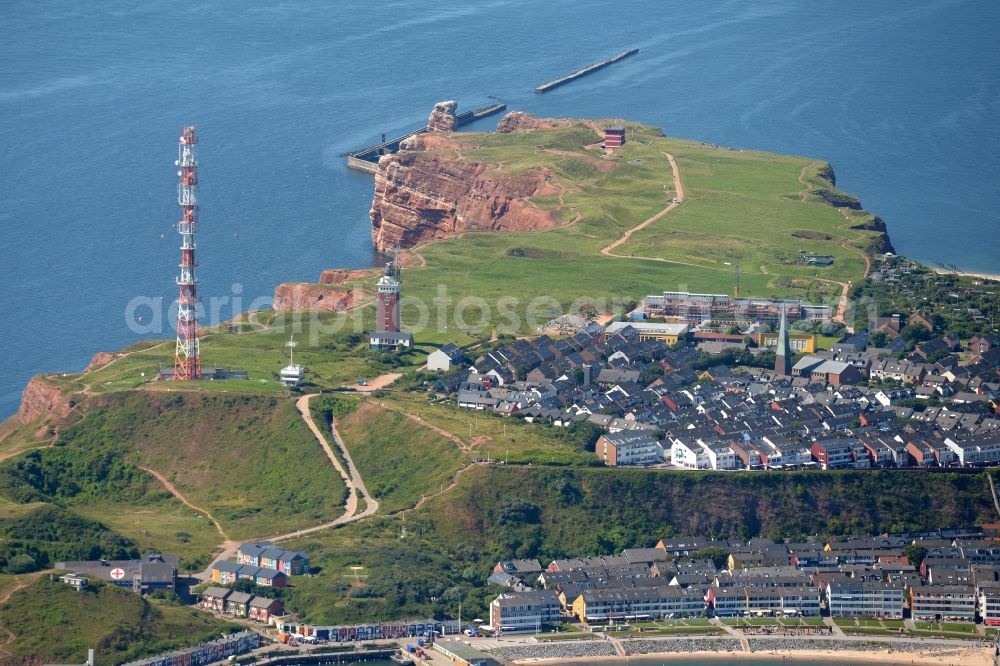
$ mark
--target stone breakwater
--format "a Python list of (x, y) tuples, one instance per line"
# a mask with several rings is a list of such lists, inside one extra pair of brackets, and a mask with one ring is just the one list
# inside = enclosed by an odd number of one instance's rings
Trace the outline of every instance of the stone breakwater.
[[(955, 655), (975, 645), (936, 644), (932, 642), (912, 642), (860, 639), (856, 640), (776, 637), (772, 638), (749, 638), (747, 642), (752, 653), (823, 652), (917, 652), (939, 656)], [(605, 640), (568, 640), (544, 643), (512, 645), (488, 649), (494, 656), (509, 661), (532, 659), (569, 659), (590, 657), (619, 656), (613, 644)], [(628, 655), (703, 653), (707, 652), (726, 653), (743, 653), (743, 647), (737, 638), (691, 638), (625, 639), (620, 642)]]
[[(912, 642), (858, 639), (860, 640), (819, 639), (773, 638), (769, 639), (749, 638), (748, 642), (751, 652), (825, 651), (884, 652), (891, 650), (948, 653), (963, 649), (964, 646), (957, 646), (953, 644), (936, 644), (930, 641)], [(969, 648), (975, 645), (970, 643)]]
[(670, 653), (709, 652), (742, 652), (742, 647), (739, 640), (731, 638), (707, 638), (701, 639), (680, 638), (659, 640), (653, 639), (622, 640), (622, 644), (628, 655)]
[(609, 641), (597, 640), (578, 640), (534, 644), (505, 646), (489, 650), (493, 655), (505, 660), (515, 660), (541, 658), (555, 658), (564, 659), (599, 656), (615, 656), (617, 653), (614, 647)]

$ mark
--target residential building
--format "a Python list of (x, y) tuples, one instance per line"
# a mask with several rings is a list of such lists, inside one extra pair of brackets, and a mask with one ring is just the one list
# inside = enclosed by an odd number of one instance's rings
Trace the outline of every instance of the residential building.
[(560, 620), (561, 606), (558, 595), (555, 590), (536, 590), (501, 594), (490, 603), (490, 626), (496, 633), (538, 632)]
[(611, 466), (644, 465), (655, 464), (661, 462), (661, 445), (652, 432), (644, 430), (628, 430), (620, 432), (603, 434), (597, 441), (595, 449), (597, 454), (606, 464)]
[(923, 621), (974, 621), (977, 603), (977, 597), (975, 589), (972, 585), (921, 585), (910, 588), (911, 600), (911, 613), (914, 620)]
[(427, 370), (434, 372), (446, 372), (458, 365), (464, 360), (464, 353), (456, 344), (448, 343), (430, 353), (427, 357)]
[(248, 609), (248, 614), (249, 618), (265, 624), (269, 623), (272, 617), (283, 615), (283, 604), (278, 600), (265, 597), (256, 596), (249, 602)]
[(874, 581), (843, 580), (830, 582), (826, 588), (826, 597), (831, 616), (836, 617), (872, 617), (890, 619), (902, 619), (905, 592), (903, 584)]
[(699, 589), (670, 585), (649, 587), (590, 589), (584, 590), (572, 604), (573, 612), (581, 622), (593, 623), (614, 620), (635, 620), (664, 618), (671, 615), (678, 617), (687, 617), (696, 615), (704, 609), (704, 595)]

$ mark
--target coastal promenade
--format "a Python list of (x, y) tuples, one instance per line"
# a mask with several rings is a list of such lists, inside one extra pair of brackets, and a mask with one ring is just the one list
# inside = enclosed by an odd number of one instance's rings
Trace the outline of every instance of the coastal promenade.
[[(566, 661), (604, 663), (610, 661), (626, 663), (630, 659), (647, 657), (666, 662), (671, 660), (705, 658), (714, 660), (727, 657), (733, 662), (750, 662), (769, 659), (823, 661), (834, 663), (856, 663), (911, 664), (945, 666), (994, 666), (995, 648), (992, 644), (979, 641), (915, 638), (857, 637), (835, 636), (826, 637), (756, 636), (748, 638), (727, 635), (694, 637), (632, 638), (612, 641), (600, 638), (589, 640), (539, 641), (532, 637), (518, 637), (495, 639), (472, 639), (471, 644), (507, 663), (554, 663)], [(624, 656), (614, 648), (616, 642), (624, 651)]]

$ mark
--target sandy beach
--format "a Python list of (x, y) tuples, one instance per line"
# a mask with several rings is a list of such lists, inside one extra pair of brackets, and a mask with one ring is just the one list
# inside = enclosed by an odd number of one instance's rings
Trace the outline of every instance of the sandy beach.
[(1000, 281), (1000, 274), (981, 273), (952, 270), (940, 268), (935, 268), (934, 272), (941, 275), (957, 275), (977, 278), (996, 281)]

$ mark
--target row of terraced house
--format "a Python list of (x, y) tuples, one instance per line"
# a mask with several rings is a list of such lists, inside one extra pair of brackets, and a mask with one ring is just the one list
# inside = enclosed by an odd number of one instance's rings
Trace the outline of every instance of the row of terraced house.
[(242, 544), (237, 548), (236, 561), (218, 560), (212, 567), (212, 580), (217, 583), (231, 584), (241, 580), (252, 580), (256, 585), (264, 587), (286, 587), (288, 576), (306, 574), (309, 569), (309, 558), (306, 553), (298, 551), (289, 551), (265, 541)]
[[(535, 560), (511, 560), (497, 564), (489, 582), (510, 588), (493, 599), (490, 609), (490, 627), (501, 633), (537, 631), (561, 621), (595, 623), (709, 615), (732, 617), (752, 615), (807, 617), (825, 613), (834, 617), (911, 618), (924, 621), (971, 622), (978, 620), (989, 626), (1000, 626), (1000, 524), (923, 532), (850, 537), (841, 542), (776, 543), (767, 539), (755, 539), (747, 543), (710, 540), (700, 537), (663, 539), (653, 548), (626, 549), (619, 555), (555, 560), (545, 568)], [(718, 570), (713, 561), (696, 556), (707, 549), (723, 549), (727, 554), (726, 567)], [(915, 567), (904, 554), (904, 547), (918, 544), (928, 555)]]

